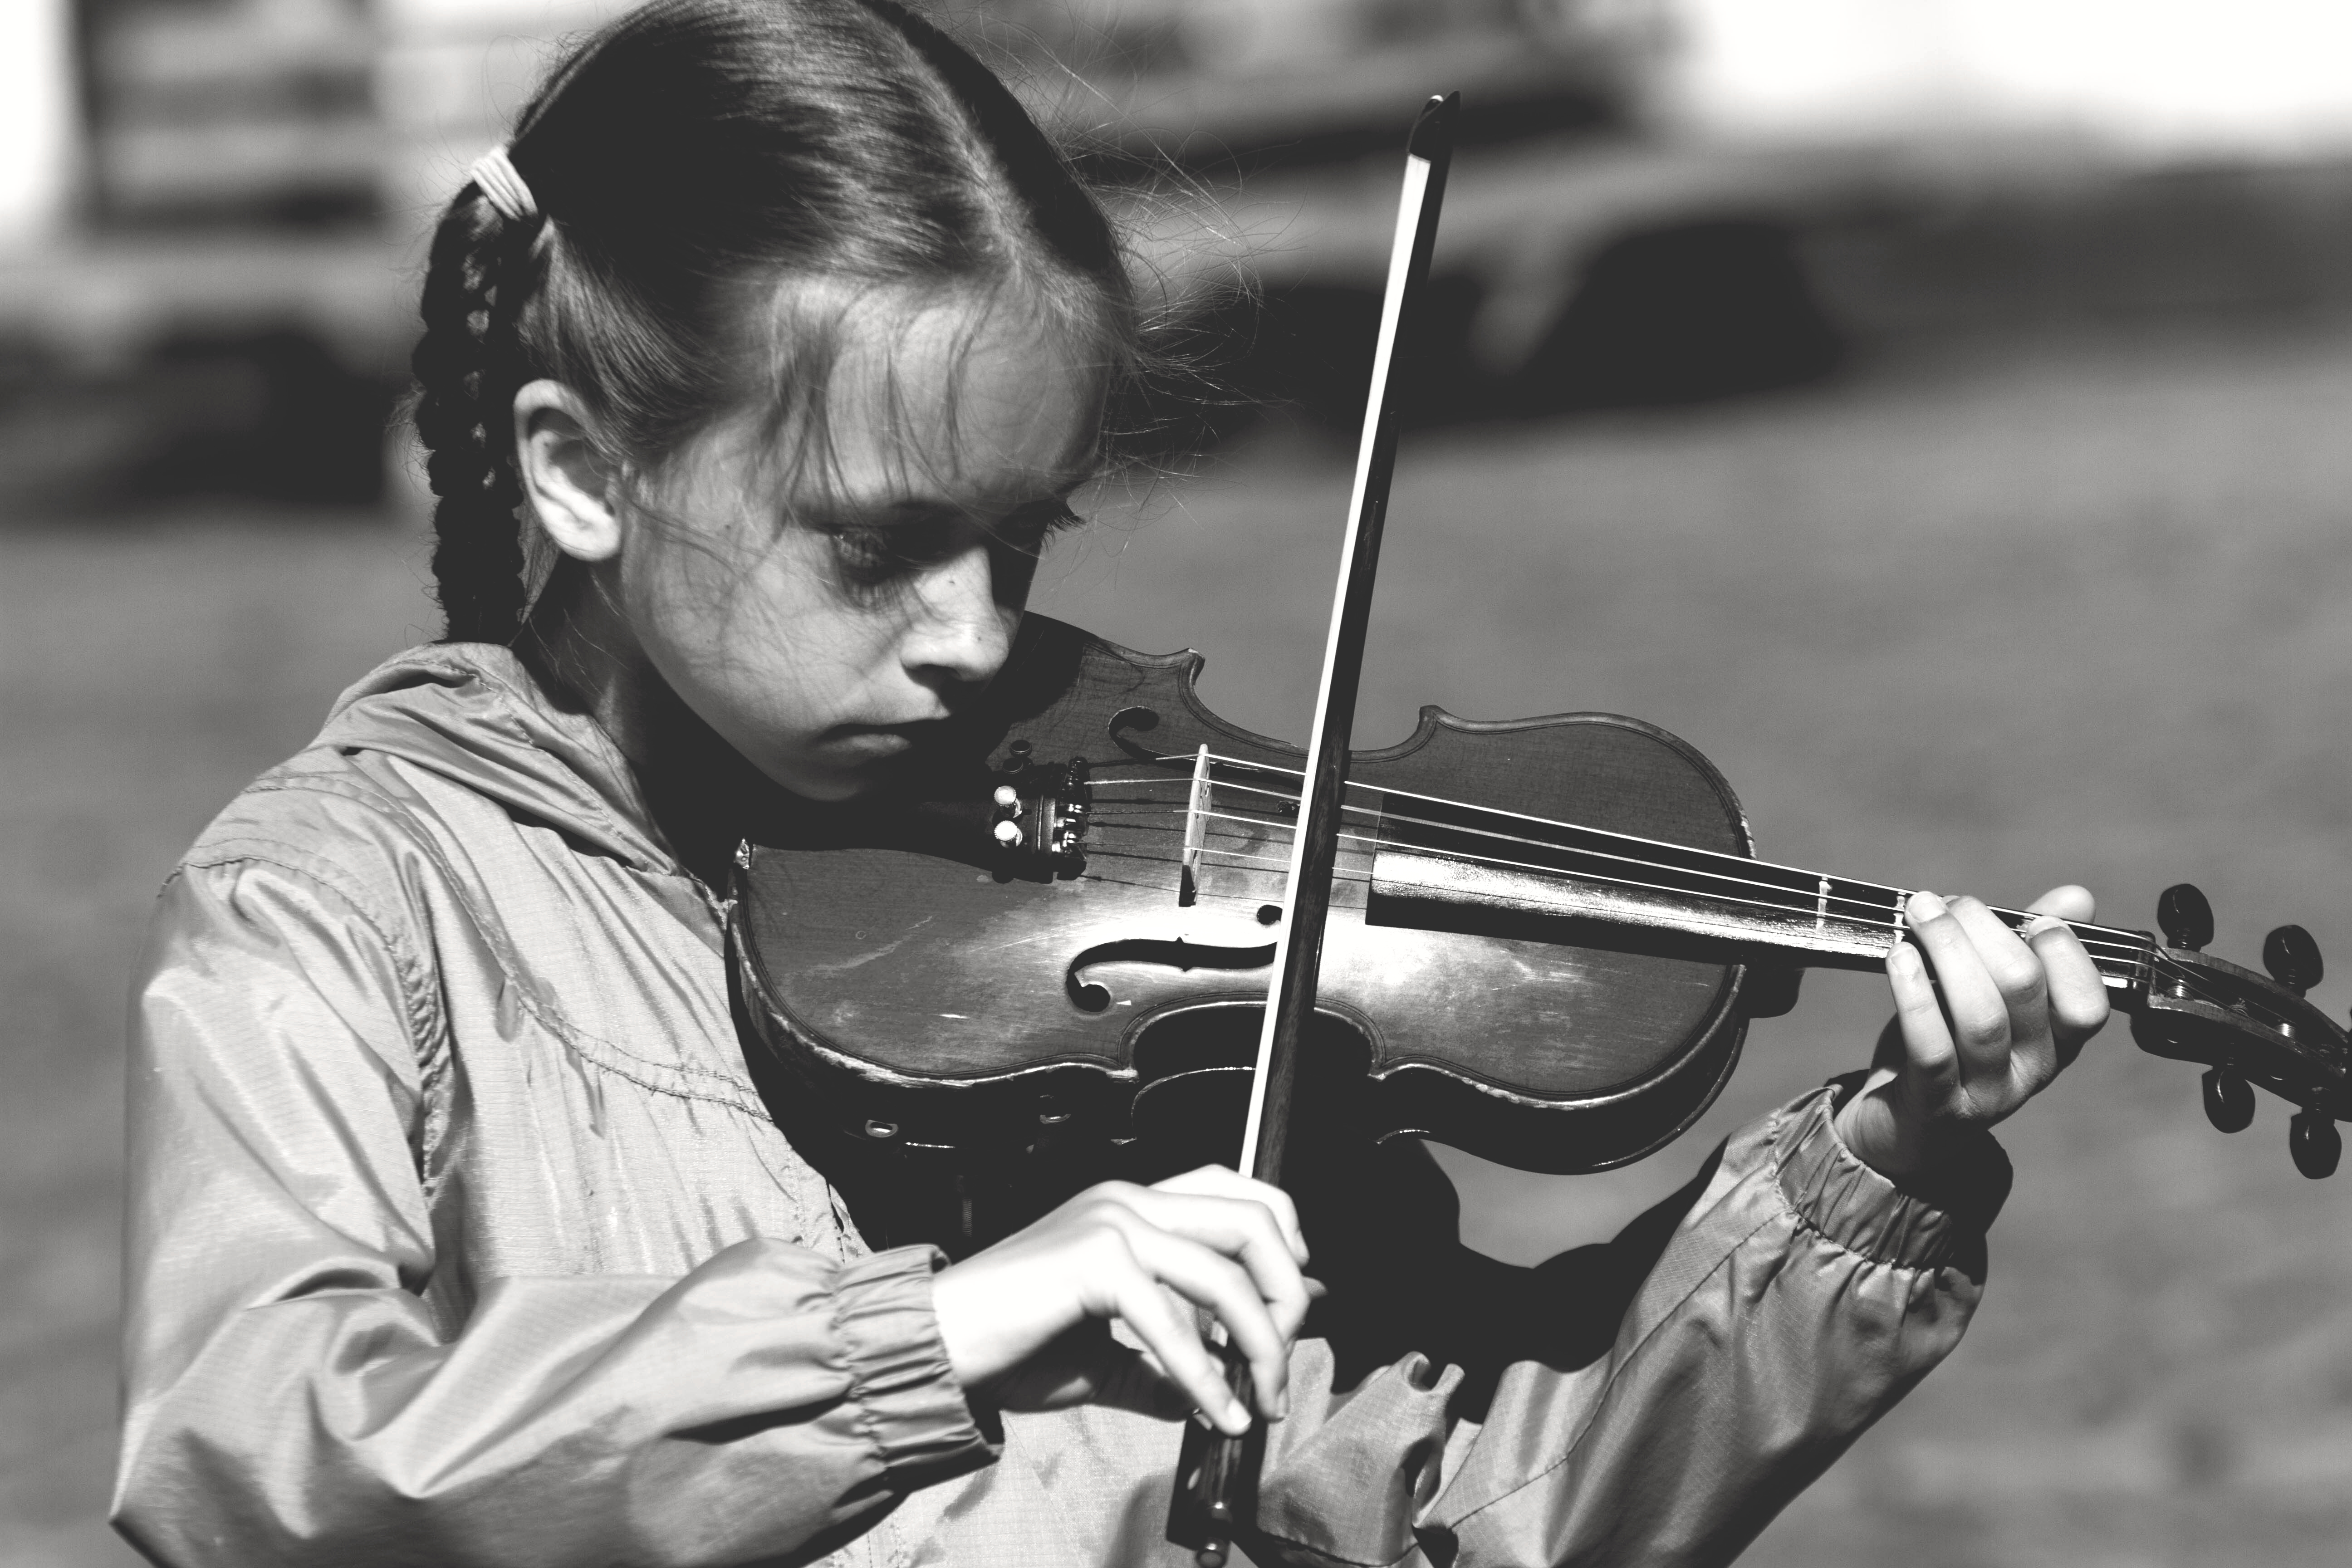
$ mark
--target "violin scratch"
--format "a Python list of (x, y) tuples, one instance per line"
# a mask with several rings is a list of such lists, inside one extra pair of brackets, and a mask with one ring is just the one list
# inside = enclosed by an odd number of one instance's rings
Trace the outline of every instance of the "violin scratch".
[(888, 956), (913, 938), (925, 926), (930, 923), (937, 916), (927, 915), (900, 935), (889, 942), (844, 959), (826, 963), (812, 963), (807, 966), (814, 973), (838, 973), (856, 970)]

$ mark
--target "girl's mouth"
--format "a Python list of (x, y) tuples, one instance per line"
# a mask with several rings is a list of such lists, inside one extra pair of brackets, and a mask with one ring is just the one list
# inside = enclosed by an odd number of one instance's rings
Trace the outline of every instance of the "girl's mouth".
[(825, 749), (868, 762), (898, 756), (918, 747), (936, 733), (940, 721), (932, 720), (894, 724), (870, 724), (850, 723), (835, 725), (824, 734)]
[(912, 748), (913, 738), (897, 727), (841, 726), (828, 737), (829, 749), (867, 758), (876, 758), (898, 754)]

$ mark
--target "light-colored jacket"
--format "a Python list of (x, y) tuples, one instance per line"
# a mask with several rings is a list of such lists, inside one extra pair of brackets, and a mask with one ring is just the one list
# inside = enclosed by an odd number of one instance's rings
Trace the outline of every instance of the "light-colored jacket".
[[(779, 1132), (746, 1074), (728, 1006), (719, 907), (651, 827), (626, 763), (593, 721), (556, 707), (506, 650), (460, 644), (395, 658), (346, 694), (317, 742), (252, 785), (208, 828), (163, 889), (138, 981), (131, 1075), (127, 1408), (114, 1519), (142, 1552), (167, 1565), (505, 1568), (807, 1562), (1025, 1568), (1189, 1561), (1160, 1539), (1180, 1426), (1108, 1406), (1003, 1416), (1001, 1446), (985, 1434), (944, 1360), (929, 1305), (930, 1248), (867, 1253), (836, 1197)], [(1327, 1343), (1299, 1342), (1291, 1416), (1269, 1436), (1259, 1555), (1318, 1563), (1721, 1563), (1958, 1342), (1981, 1289), (1979, 1234), (1864, 1169), (1840, 1146), (1818, 1093), (1736, 1137), (1638, 1288), (1606, 1352), (1576, 1368), (1513, 1363), (1466, 1420), (1459, 1370), (1410, 1356), (1342, 1385)]]

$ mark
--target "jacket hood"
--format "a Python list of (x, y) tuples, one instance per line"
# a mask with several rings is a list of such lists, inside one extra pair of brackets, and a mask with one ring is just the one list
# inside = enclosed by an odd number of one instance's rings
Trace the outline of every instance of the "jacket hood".
[(341, 695), (314, 746), (388, 754), (457, 782), (525, 816), (535, 818), (641, 868), (674, 872), (677, 863), (655, 827), (628, 760), (591, 716), (557, 708), (512, 650), (487, 643), (423, 645), (390, 658)]

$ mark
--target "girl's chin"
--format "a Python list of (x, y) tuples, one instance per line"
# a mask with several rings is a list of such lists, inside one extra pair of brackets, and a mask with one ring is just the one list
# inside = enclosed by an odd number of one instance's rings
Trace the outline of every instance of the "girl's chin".
[(844, 801), (870, 792), (885, 784), (889, 764), (907, 755), (914, 747), (906, 736), (885, 732), (868, 732), (830, 739), (799, 756), (774, 759), (762, 770), (777, 784), (807, 800), (828, 803)]

